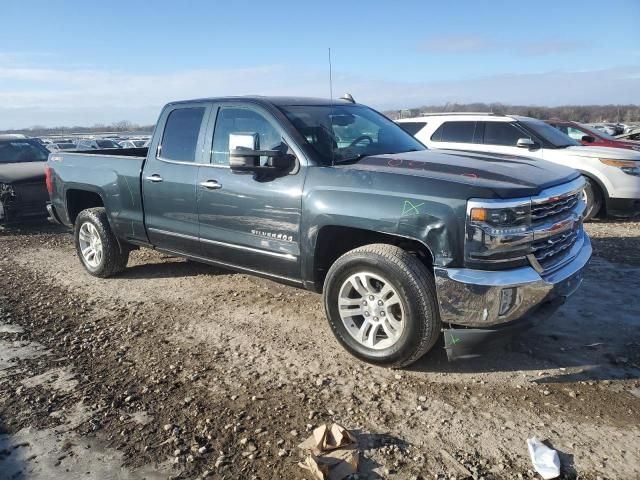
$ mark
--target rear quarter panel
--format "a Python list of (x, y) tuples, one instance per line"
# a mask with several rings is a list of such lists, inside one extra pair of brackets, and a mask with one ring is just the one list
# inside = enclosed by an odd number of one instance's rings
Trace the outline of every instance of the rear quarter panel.
[(133, 239), (141, 241), (147, 241), (144, 225), (143, 207), (140, 186), (141, 172), (144, 161), (143, 157), (129, 157), (113, 155), (70, 153), (63, 154), (50, 154), (48, 164), (52, 170), (53, 192), (51, 196), (52, 203), (64, 223), (71, 224), (67, 202), (70, 191), (75, 190), (94, 192), (100, 196), (107, 212), (112, 228), (117, 236), (124, 239)]

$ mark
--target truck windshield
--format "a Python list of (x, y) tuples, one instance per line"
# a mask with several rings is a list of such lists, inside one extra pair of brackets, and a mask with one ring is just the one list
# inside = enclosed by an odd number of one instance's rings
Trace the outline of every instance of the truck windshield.
[(582, 144), (574, 140), (567, 135), (556, 128), (544, 122), (537, 120), (522, 120), (521, 123), (527, 128), (544, 141), (552, 148), (563, 148), (571, 146), (578, 146)]
[(39, 162), (43, 162), (47, 161), (49, 151), (34, 140), (11, 140), (9, 141), (0, 141), (0, 164), (7, 163)]
[(357, 159), (365, 156), (423, 150), (427, 148), (386, 117), (366, 107), (359, 105), (307, 105), (303, 106), (280, 106), (281, 110), (320, 157), (322, 163), (329, 164)]

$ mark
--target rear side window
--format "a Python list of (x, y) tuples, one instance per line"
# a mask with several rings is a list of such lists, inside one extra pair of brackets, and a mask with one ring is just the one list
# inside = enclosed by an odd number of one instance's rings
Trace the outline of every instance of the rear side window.
[(198, 138), (205, 110), (205, 107), (194, 107), (192, 108), (184, 108), (173, 110), (169, 115), (166, 122), (161, 145), (161, 157), (169, 160), (189, 162), (194, 162)]
[(427, 125), (427, 122), (399, 122), (398, 125), (409, 134), (414, 135), (418, 133), (423, 128)]
[(476, 128), (476, 122), (472, 121), (450, 121), (442, 124), (434, 133), (431, 138), (432, 141), (441, 142), (466, 143), (474, 143), (474, 135)]
[(519, 138), (530, 137), (522, 132), (520, 130), (510, 123), (504, 122), (485, 122), (485, 126), (484, 143), (491, 145), (512, 146), (516, 146), (517, 142)]

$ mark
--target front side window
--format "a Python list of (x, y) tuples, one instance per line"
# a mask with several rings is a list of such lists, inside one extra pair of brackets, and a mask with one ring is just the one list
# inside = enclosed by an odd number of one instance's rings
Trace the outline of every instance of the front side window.
[(212, 163), (216, 165), (220, 165), (224, 166), (229, 165), (229, 137), (231, 134), (248, 133), (258, 134), (258, 149), (263, 150), (276, 150), (286, 148), (283, 144), (282, 137), (277, 128), (266, 118), (261, 114), (251, 109), (239, 107), (222, 107), (217, 115), (213, 140), (212, 151)]
[(354, 160), (366, 156), (424, 150), (424, 146), (391, 120), (369, 108), (359, 105), (287, 105), (279, 107), (294, 127), (306, 141), (324, 164)]
[(476, 129), (476, 121), (447, 121), (442, 124), (434, 133), (431, 138), (432, 141), (441, 142), (464, 143), (474, 143), (474, 137)]
[(161, 147), (161, 157), (168, 160), (191, 162), (195, 161), (197, 143), (205, 109), (204, 107), (194, 107), (190, 108), (181, 108), (171, 111), (166, 121)]
[(516, 146), (518, 139), (526, 137), (526, 134), (522, 132), (509, 122), (485, 122), (484, 143), (489, 145), (510, 146)]
[(546, 123), (539, 120), (529, 119), (519, 121), (520, 126), (531, 132), (545, 143), (545, 146), (552, 148), (564, 148), (570, 146), (581, 145), (556, 128)]
[(567, 127), (567, 131), (565, 133), (571, 138), (578, 141), (581, 141), (583, 136), (588, 135), (588, 133), (584, 132), (583, 131), (573, 127)]

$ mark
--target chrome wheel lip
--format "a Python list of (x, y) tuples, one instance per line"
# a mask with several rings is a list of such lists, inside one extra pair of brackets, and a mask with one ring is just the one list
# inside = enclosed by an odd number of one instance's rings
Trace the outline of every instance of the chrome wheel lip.
[(405, 328), (406, 319), (403, 305), (397, 289), (391, 282), (382, 276), (368, 271), (360, 271), (351, 275), (345, 280), (340, 288), (337, 302), (339, 312), (343, 325), (351, 337), (364, 347), (374, 350), (383, 350), (391, 347), (399, 341)]
[(104, 256), (104, 252), (101, 239), (97, 229), (91, 222), (85, 222), (80, 226), (78, 238), (81, 256), (85, 265), (92, 269), (97, 269), (100, 265)]

